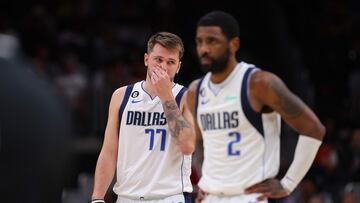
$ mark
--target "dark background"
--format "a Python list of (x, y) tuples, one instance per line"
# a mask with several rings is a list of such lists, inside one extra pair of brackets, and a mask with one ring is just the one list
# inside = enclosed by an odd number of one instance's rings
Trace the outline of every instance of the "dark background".
[[(282, 78), (289, 88), (307, 103), (315, 112), (327, 128), (327, 135), (313, 166), (301, 185), (286, 201), (300, 202), (331, 201), (336, 202), (345, 201), (359, 180), (360, 154), (360, 0), (322, 0), (226, 1), (204, 0), (191, 1), (169, 0), (117, 0), (99, 1), (91, 0), (15, 1), (3, 0), (0, 4), (0, 58), (7, 62), (1, 64), (0, 68), (5, 79), (0, 84), (0, 97), (1, 105), (5, 106), (0, 113), (0, 148), (2, 169), (6, 170), (10, 160), (25, 163), (22, 159), (35, 165), (52, 165), (61, 163), (57, 170), (33, 169), (34, 173), (59, 176), (59, 181), (51, 184), (59, 186), (58, 200), (62, 196), (63, 202), (86, 202), (89, 197), (96, 161), (102, 141), (107, 117), (108, 105), (112, 92), (118, 87), (144, 79), (146, 72), (143, 62), (143, 55), (146, 50), (146, 43), (151, 34), (158, 31), (168, 31), (176, 33), (184, 40), (185, 53), (181, 70), (175, 81), (186, 85), (203, 74), (198, 67), (194, 39), (197, 19), (210, 10), (224, 10), (234, 15), (238, 20), (240, 27), (241, 48), (238, 54), (239, 59), (276, 74)], [(50, 113), (54, 107), (45, 98), (40, 105), (32, 105), (31, 99), (37, 95), (34, 91), (48, 91), (51, 98), (55, 100), (69, 114), (63, 115), (58, 128), (63, 130), (66, 124), (70, 132), (56, 136), (29, 130), (24, 133), (10, 130), (22, 127), (19, 119), (12, 120), (8, 117), (16, 115), (23, 118), (25, 114), (35, 119), (23, 119), (22, 123), (32, 123), (39, 117), (44, 126), (49, 126), (49, 118), (30, 111), (19, 110), (19, 106), (28, 105), (27, 109), (34, 108), (34, 112)], [(281, 175), (289, 164), (297, 138), (285, 124), (283, 128), (282, 160)], [(53, 155), (50, 149), (59, 148), (63, 155), (45, 159), (38, 159), (29, 152), (37, 148), (45, 149), (41, 154)], [(50, 141), (25, 142), (22, 136)], [(23, 167), (17, 166), (11, 171), (15, 174), (23, 174)], [(35, 80), (40, 81), (41, 88), (31, 88)], [(39, 191), (34, 187), (27, 187), (31, 194)], [(24, 87), (14, 85), (20, 77)], [(17, 47), (17, 52), (6, 54), (12, 47)], [(16, 157), (11, 150), (25, 153)], [(23, 192), (13, 185), (15, 194)], [(17, 178), (9, 178), (8, 182), (17, 182)], [(18, 69), (20, 74), (8, 70)], [(7, 136), (16, 139), (13, 143)], [(24, 104), (12, 102), (22, 100)], [(57, 133), (56, 126), (51, 126)], [(45, 186), (49, 191), (52, 186)]]

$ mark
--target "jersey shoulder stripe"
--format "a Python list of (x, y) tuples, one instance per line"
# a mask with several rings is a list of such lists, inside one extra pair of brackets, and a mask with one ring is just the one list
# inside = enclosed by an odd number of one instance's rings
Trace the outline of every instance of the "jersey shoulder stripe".
[(199, 81), (199, 82), (196, 89), (196, 93), (195, 106), (195, 118), (197, 118), (198, 104), (199, 101), (197, 100), (199, 100), (200, 88), (203, 81), (205, 77), (206, 76), (204, 76), (200, 78)]
[(122, 115), (126, 106), (126, 104), (127, 104), (131, 93), (134, 87), (134, 84), (130, 84), (132, 85), (128, 85), (126, 88), (125, 94), (121, 103), (119, 113), (119, 128), (121, 123), (122, 117)]
[(186, 92), (187, 88), (186, 87), (182, 87), (182, 89), (177, 93), (179, 94), (177, 94), (175, 99), (178, 106), (180, 107), (180, 103), (184, 93)]
[(249, 79), (251, 75), (251, 73), (257, 69), (253, 67), (251, 67), (247, 69), (244, 75), (241, 88), (241, 97), (242, 109), (245, 115), (249, 121), (263, 137), (264, 135), (264, 131), (263, 126), (262, 119), (261, 115), (263, 114), (254, 111), (250, 104), (248, 96), (248, 89)]

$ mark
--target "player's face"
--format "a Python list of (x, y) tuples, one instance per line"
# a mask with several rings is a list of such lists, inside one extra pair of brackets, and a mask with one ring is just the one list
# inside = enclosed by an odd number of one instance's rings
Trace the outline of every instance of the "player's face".
[(198, 26), (196, 34), (196, 40), (197, 52), (200, 63), (203, 71), (207, 72), (218, 73), (222, 72), (226, 68), (230, 55), (230, 42), (222, 32), (220, 27), (216, 26)]
[(175, 49), (171, 50), (166, 48), (159, 44), (155, 44), (154, 48), (153, 48), (152, 52), (148, 53), (145, 53), (144, 58), (145, 66), (149, 67), (148, 68), (147, 73), (150, 78), (151, 78), (152, 69), (155, 67), (159, 67), (165, 71), (169, 76), (172, 82), (173, 81), (175, 76), (178, 72), (180, 68), (181, 62), (179, 58), (179, 50)]

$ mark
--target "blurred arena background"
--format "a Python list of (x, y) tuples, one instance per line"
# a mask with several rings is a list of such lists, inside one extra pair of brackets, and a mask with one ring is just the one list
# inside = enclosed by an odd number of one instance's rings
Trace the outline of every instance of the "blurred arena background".
[[(194, 1), (168, 0), (110, 0), (106, 1), (86, 0), (43, 0), (17, 1), (1, 0), (0, 8), (0, 183), (5, 182), (0, 188), (0, 197), (11, 202), (37, 202), (22, 195), (28, 194), (45, 202), (82, 203), (89, 202), (96, 160), (100, 149), (107, 117), (108, 105), (112, 92), (119, 87), (145, 78), (146, 70), (143, 63), (143, 55), (146, 50), (146, 41), (151, 34), (157, 31), (168, 31), (176, 33), (184, 40), (185, 54), (180, 74), (176, 78), (177, 82), (187, 85), (194, 79), (202, 75), (197, 62), (194, 38), (197, 19), (206, 12), (220, 9), (232, 13), (239, 21), (241, 45), (239, 59), (255, 64), (262, 69), (274, 72), (317, 113), (327, 129), (327, 135), (313, 166), (296, 191), (281, 202), (310, 203), (360, 202), (360, 0), (315, 0), (233, 1), (200, 0)], [(285, 124), (282, 133), (282, 164), (280, 176), (289, 164), (297, 139)], [(14, 201), (19, 195), (24, 201)], [(114, 198), (109, 192), (109, 203)], [(197, 178), (194, 173), (194, 185)]]

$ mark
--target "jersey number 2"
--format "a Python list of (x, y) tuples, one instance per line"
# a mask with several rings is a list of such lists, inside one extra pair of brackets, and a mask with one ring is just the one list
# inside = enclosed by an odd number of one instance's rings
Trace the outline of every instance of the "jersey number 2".
[(233, 141), (229, 142), (228, 147), (228, 156), (240, 156), (240, 150), (235, 150), (233, 149), (233, 145), (240, 142), (241, 138), (240, 133), (236, 132), (230, 132), (229, 135), (231, 137), (235, 136), (235, 140), (231, 140)]
[(164, 129), (145, 129), (145, 133), (150, 135), (150, 143), (149, 150), (153, 150), (154, 146), (155, 133), (158, 134), (162, 135), (161, 136), (160, 151), (164, 151), (165, 150), (166, 136), (166, 130)]

